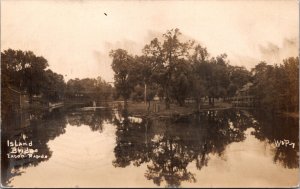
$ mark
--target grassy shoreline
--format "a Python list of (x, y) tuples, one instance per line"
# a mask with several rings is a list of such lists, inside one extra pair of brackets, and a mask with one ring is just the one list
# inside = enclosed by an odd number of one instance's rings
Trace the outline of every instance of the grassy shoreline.
[[(151, 103), (150, 106), (147, 104), (143, 102), (129, 102), (128, 105), (128, 113), (133, 116), (140, 117), (154, 117), (165, 118), (175, 116), (184, 116), (192, 114), (197, 112), (197, 108), (196, 108), (195, 104), (185, 104), (184, 106), (180, 106), (175, 104), (170, 104), (170, 109), (166, 110), (165, 105), (163, 102)], [(200, 111), (216, 110), (220, 110), (232, 108), (231, 104), (227, 103), (216, 103), (215, 106), (203, 105), (200, 107)]]

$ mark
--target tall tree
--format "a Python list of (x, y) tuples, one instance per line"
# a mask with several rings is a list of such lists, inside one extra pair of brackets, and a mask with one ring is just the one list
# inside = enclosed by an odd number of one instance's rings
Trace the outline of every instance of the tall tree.
[[(166, 106), (166, 109), (170, 109), (170, 105), (172, 86), (172, 79), (175, 73), (175, 70), (179, 68), (184, 61), (188, 59), (188, 55), (189, 49), (192, 46), (193, 42), (184, 42), (186, 43), (181, 42), (179, 38), (181, 34), (178, 28), (169, 30), (163, 35), (163, 43), (160, 43), (157, 38), (153, 39), (150, 44), (145, 46), (144, 51), (145, 55), (152, 58), (154, 69), (159, 68), (159, 76), (160, 80), (159, 85), (163, 88)], [(181, 78), (184, 80), (182, 74)], [(182, 102), (182, 98), (180, 101)], [(181, 82), (184, 83), (186, 82)]]
[(266, 62), (262, 62), (257, 65), (252, 70), (254, 86), (251, 90), (252, 94), (256, 97), (258, 107), (278, 112), (279, 111), (284, 111), (288, 112), (295, 111), (295, 112), (299, 111), (299, 93), (298, 89), (299, 85), (299, 79), (298, 75), (299, 67), (299, 59), (297, 58), (291, 57), (284, 60), (282, 64), (272, 66), (267, 64)]
[(247, 83), (251, 81), (251, 73), (244, 67), (236, 66), (232, 66), (230, 64), (228, 68), (229, 74), (230, 83), (227, 92), (228, 97), (233, 97), (236, 93), (237, 90), (241, 88)]
[(192, 71), (191, 77), (192, 75), (191, 84), (192, 82), (192, 87), (191, 92), (192, 90), (192, 95), (194, 98), (196, 102), (198, 112), (200, 110), (201, 98), (207, 96), (208, 93), (207, 88), (207, 84), (209, 68), (209, 55), (206, 48), (201, 46), (200, 44), (199, 44), (195, 46), (194, 53), (191, 57)]
[(111, 65), (114, 72), (114, 79), (115, 83), (114, 83), (116, 90), (117, 94), (122, 96), (124, 100), (125, 104), (126, 107), (127, 105), (127, 100), (129, 99), (132, 92), (134, 88), (136, 80), (135, 78), (135, 74), (133, 71), (134, 65), (134, 61), (133, 57), (129, 55), (127, 51), (122, 49), (118, 49), (116, 50), (112, 50), (109, 55), (113, 58), (112, 65)]
[(170, 80), (170, 90), (172, 99), (175, 99), (181, 107), (182, 106), (183, 106), (185, 102), (185, 100), (190, 94), (191, 87), (192, 87), (190, 82), (191, 78), (190, 74), (191, 72), (191, 68), (190, 63), (184, 60), (182, 60), (178, 62), (178, 63), (172, 74), (172, 76)]
[(287, 82), (285, 86), (286, 92), (286, 96), (288, 100), (290, 101), (286, 102), (290, 107), (292, 111), (297, 112), (299, 111), (299, 57), (290, 57), (290, 58), (283, 60), (283, 63), (282, 68), (284, 71), (286, 79)]
[(208, 78), (207, 82), (208, 92), (209, 101), (210, 105), (214, 105), (214, 99), (227, 96), (227, 92), (226, 90), (228, 87), (230, 83), (229, 82), (229, 73), (227, 68), (227, 64), (228, 64), (226, 60), (227, 55), (226, 54), (222, 54), (216, 57), (211, 58), (209, 66), (211, 67)]
[(65, 84), (63, 76), (52, 71), (53, 70), (48, 69), (45, 73), (45, 81), (42, 88), (42, 91), (46, 99), (52, 102), (59, 101), (63, 99), (65, 91)]
[(6, 87), (10, 86), (15, 88), (21, 91), (28, 93), (30, 97), (40, 94), (42, 86), (43, 86), (45, 69), (48, 67), (48, 63), (46, 59), (41, 56), (37, 56), (31, 51), (25, 51), (9, 49), (1, 53), (1, 58), (2, 78), (4, 78), (3, 82), (6, 82), (1, 85)]

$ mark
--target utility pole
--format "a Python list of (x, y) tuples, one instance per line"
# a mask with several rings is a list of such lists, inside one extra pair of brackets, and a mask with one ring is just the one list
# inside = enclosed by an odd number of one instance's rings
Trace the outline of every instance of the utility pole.
[(147, 86), (145, 81), (144, 88), (144, 102), (147, 103)]

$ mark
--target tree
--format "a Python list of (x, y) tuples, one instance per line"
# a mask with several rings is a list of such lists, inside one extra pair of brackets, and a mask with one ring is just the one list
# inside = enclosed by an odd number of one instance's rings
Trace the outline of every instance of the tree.
[(174, 69), (171, 79), (170, 83), (170, 87), (171, 97), (177, 101), (180, 106), (183, 106), (185, 102), (185, 100), (188, 96), (190, 93), (191, 88), (190, 79), (191, 68), (189, 63), (187, 61), (183, 60), (182, 59), (178, 65), (176, 65), (176, 69)]
[(198, 112), (200, 110), (201, 98), (205, 96), (207, 96), (208, 91), (207, 90), (207, 82), (208, 78), (207, 75), (209, 71), (209, 67), (208, 60), (209, 55), (206, 48), (202, 47), (199, 43), (195, 48), (193, 54), (190, 59), (192, 66), (192, 72), (191, 77), (192, 77), (191, 81), (192, 85), (192, 95), (196, 101), (197, 108)]
[(116, 90), (117, 94), (122, 96), (124, 100), (125, 104), (126, 107), (127, 105), (127, 100), (129, 99), (132, 92), (134, 88), (136, 80), (134, 75), (136, 74), (133, 71), (134, 66), (134, 62), (133, 57), (128, 54), (126, 50), (120, 49), (116, 49), (118, 50), (112, 50), (109, 55), (113, 58), (112, 65), (111, 65), (114, 72), (114, 79), (115, 83), (114, 83)]
[(112, 86), (108, 83), (104, 81), (101, 77), (96, 78), (98, 79), (91, 78), (87, 78), (79, 79), (78, 78), (69, 80), (67, 83), (66, 88), (66, 96), (70, 99), (74, 99), (84, 101), (89, 101), (89, 104), (91, 101), (100, 102), (106, 101), (104, 102), (106, 102), (111, 95), (113, 91)]
[(236, 93), (237, 90), (241, 88), (246, 84), (251, 81), (251, 73), (244, 67), (237, 66), (233, 66), (229, 65), (228, 69), (229, 73), (229, 77), (230, 83), (227, 92), (228, 97), (233, 97)]
[(255, 67), (252, 71), (254, 85), (251, 91), (258, 101), (257, 106), (262, 108), (267, 109), (274, 111), (284, 111), (289, 112), (293, 111), (296, 112), (300, 110), (298, 106), (299, 102), (299, 93), (298, 89), (299, 85), (299, 79), (298, 75), (299, 69), (299, 58), (290, 57), (290, 58), (283, 60), (283, 64), (275, 65), (269, 65), (268, 66), (266, 62), (262, 62), (255, 66)]
[(258, 102), (257, 106), (262, 107), (269, 108), (273, 108), (271, 107), (273, 103), (272, 101), (273, 95), (272, 93), (273, 91), (272, 87), (273, 85), (271, 78), (271, 77), (273, 73), (273, 67), (265, 62), (260, 62), (259, 64), (254, 67), (251, 71), (252, 72), (254, 85), (251, 92), (258, 99), (257, 104)]
[(83, 86), (80, 83), (80, 79), (78, 78), (74, 78), (76, 79), (72, 79), (68, 80), (66, 88), (66, 95), (69, 99), (74, 98), (75, 98), (76, 94), (77, 93), (83, 90)]
[(63, 99), (65, 91), (66, 86), (63, 76), (52, 71), (52, 70), (49, 69), (45, 71), (45, 81), (42, 87), (42, 92), (43, 94), (46, 99), (52, 102), (58, 101)]
[(227, 90), (230, 83), (229, 78), (229, 74), (227, 66), (228, 64), (226, 60), (227, 56), (226, 54), (222, 54), (216, 57), (211, 58), (209, 65), (211, 67), (210, 70), (209, 74), (207, 78), (207, 85), (208, 91), (209, 103), (210, 105), (214, 105), (214, 100), (215, 98), (226, 97), (227, 95)]
[[(158, 83), (164, 91), (165, 102), (166, 104), (166, 109), (170, 109), (170, 103), (172, 87), (172, 78), (174, 78), (174, 73), (176, 69), (179, 69), (181, 63), (188, 59), (188, 52), (193, 43), (194, 42), (180, 42), (179, 37), (181, 34), (178, 28), (169, 30), (163, 35), (164, 40), (163, 43), (160, 43), (157, 38), (153, 39), (150, 44), (146, 45), (143, 51), (145, 56), (149, 57), (152, 62), (152, 66), (153, 66), (152, 70), (157, 70), (158, 74), (159, 75), (155, 75), (161, 80)], [(183, 100), (181, 98), (179, 104), (183, 105), (182, 104)], [(183, 81), (184, 76), (182, 76)]]
[[(296, 112), (299, 111), (299, 57), (290, 57), (290, 58), (283, 60), (283, 64), (281, 67), (284, 71), (286, 80), (287, 82), (285, 85), (286, 96), (288, 100), (286, 103), (292, 110), (292, 111)], [(289, 111), (288, 107), (287, 110), (288, 111)]]
[(4, 82), (2, 86), (5, 87), (11, 86), (24, 92), (27, 92), (30, 98), (34, 95), (39, 95), (42, 87), (44, 83), (44, 74), (45, 70), (48, 66), (48, 62), (45, 58), (41, 56), (37, 56), (31, 51), (25, 51), (8, 49), (1, 53), (1, 62), (2, 74), (3, 74), (2, 78), (4, 78), (3, 82)]
[(140, 94), (138, 95), (143, 95), (144, 100), (145, 102), (149, 101), (150, 102), (152, 100), (148, 94), (150, 88), (152, 88), (153, 90), (154, 84), (153, 75), (154, 71), (152, 65), (151, 58), (144, 56), (135, 56), (134, 61), (135, 61), (135, 65), (133, 69), (133, 72), (135, 72), (136, 82), (139, 86), (139, 87), (144, 86), (144, 89), (143, 89), (136, 87), (134, 88), (139, 90), (138, 91), (134, 90)]
[(112, 86), (100, 77), (98, 77), (97, 80), (97, 93), (98, 99), (101, 99), (102, 96), (104, 99), (104, 101), (107, 101), (108, 99), (112, 94), (113, 90)]

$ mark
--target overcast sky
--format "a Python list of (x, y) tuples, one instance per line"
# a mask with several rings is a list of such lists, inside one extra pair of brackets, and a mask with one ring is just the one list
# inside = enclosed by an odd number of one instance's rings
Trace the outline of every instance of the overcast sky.
[(186, 37), (197, 41), (207, 48), (211, 55), (215, 56), (221, 53), (227, 53), (229, 61), (234, 65), (242, 65), (250, 69), (261, 60), (265, 60), (271, 63), (279, 63), (284, 58), (298, 55), (299, 33), (298, 1), (294, 0), (286, 1), (252, 1), (248, 0), (240, 1), (129, 1), (90, 1), (32, 0), (28, 1), (20, 0), (1, 0), (1, 51), (9, 48), (33, 51), (36, 55), (43, 56), (48, 60), (50, 69), (65, 76), (66, 80), (73, 78), (95, 77), (100, 76), (108, 81), (113, 81), (113, 72), (111, 68), (111, 60), (108, 55), (110, 49), (123, 48), (134, 54), (140, 54), (143, 46), (155, 37), (160, 37), (167, 29), (179, 28)]

